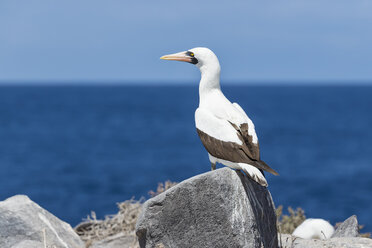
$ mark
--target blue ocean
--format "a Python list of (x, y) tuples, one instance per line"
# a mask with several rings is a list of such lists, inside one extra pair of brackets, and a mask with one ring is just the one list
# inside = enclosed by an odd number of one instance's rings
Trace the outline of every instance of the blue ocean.
[[(148, 197), (148, 191), (156, 189), (158, 183), (168, 180), (177, 182), (210, 170), (208, 156), (197, 135), (194, 123), (194, 112), (198, 105), (198, 88), (196, 84), (185, 86), (6, 86), (0, 86), (0, 201), (15, 194), (24, 194), (60, 218), (74, 226), (94, 210), (99, 217), (117, 212), (116, 203), (133, 198)], [(260, 143), (262, 159), (280, 173), (280, 177), (267, 174), (270, 190), (276, 205), (302, 207), (308, 217), (323, 218), (334, 224), (356, 213), (361, 224), (365, 224), (364, 231), (372, 232), (372, 87), (366, 86), (224, 86), (223, 90), (228, 98), (239, 103), (243, 107), (255, 124)]]

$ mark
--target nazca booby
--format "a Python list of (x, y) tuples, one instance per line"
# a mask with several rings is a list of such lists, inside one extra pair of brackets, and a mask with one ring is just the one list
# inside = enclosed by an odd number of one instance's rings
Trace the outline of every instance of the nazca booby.
[(264, 170), (278, 176), (278, 173), (261, 160), (258, 140), (253, 123), (241, 107), (236, 103), (231, 103), (223, 94), (220, 87), (220, 66), (218, 58), (210, 49), (202, 47), (198, 47), (183, 52), (162, 56), (161, 59), (189, 62), (197, 66), (200, 70), (201, 74), (201, 78), (199, 86), (199, 106), (195, 113), (195, 123), (198, 134), (204, 146), (208, 152), (212, 170), (214, 170), (217, 162), (225, 165), (231, 168), (242, 170), (250, 177), (263, 186), (267, 186), (267, 182), (263, 173)]

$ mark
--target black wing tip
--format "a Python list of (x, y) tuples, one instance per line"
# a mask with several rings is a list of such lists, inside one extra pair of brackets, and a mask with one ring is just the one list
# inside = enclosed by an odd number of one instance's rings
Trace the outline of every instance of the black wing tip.
[(276, 176), (279, 176), (279, 173), (266, 164), (264, 161), (260, 160), (259, 162), (262, 167), (262, 169)]
[(276, 176), (279, 176), (279, 173), (273, 169), (269, 167), (268, 167), (263, 170), (265, 170), (270, 173)]
[(274, 172), (270, 172), (274, 175), (277, 176), (281, 175), (279, 173), (274, 170), (272, 171)]

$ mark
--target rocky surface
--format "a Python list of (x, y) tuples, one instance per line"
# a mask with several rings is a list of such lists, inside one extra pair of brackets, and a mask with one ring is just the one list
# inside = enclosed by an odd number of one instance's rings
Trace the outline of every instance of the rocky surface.
[[(145, 202), (142, 213), (137, 223), (136, 231), (141, 247), (153, 247), (157, 248), (174, 247), (248, 247), (315, 248), (372, 248), (372, 239), (359, 237), (358, 222), (356, 216), (351, 216), (340, 225), (331, 239), (326, 240), (297, 238), (288, 234), (281, 234), (277, 237), (276, 220), (273, 203), (269, 191), (240, 173), (226, 168), (206, 173), (189, 179), (175, 186), (163, 193)], [(94, 248), (117, 248), (126, 247), (135, 248), (139, 247), (136, 238), (132, 235), (121, 232), (98, 241), (84, 243), (69, 225), (42, 208), (27, 197), (21, 194), (0, 202), (0, 248), (81, 248), (85, 247)]]
[(353, 215), (340, 224), (332, 236), (332, 238), (335, 237), (358, 237), (359, 235), (359, 229), (357, 217), (354, 215)]
[(241, 172), (232, 170), (228, 168), (224, 168), (196, 176), (180, 183), (161, 194), (145, 202), (136, 226), (136, 232), (141, 247), (253, 247), (278, 247), (276, 224), (276, 217), (271, 196), (268, 190), (245, 176)]
[(367, 238), (353, 237), (342, 237), (332, 238), (327, 240), (311, 239), (305, 239), (297, 238), (289, 234), (280, 234), (279, 237), (280, 241), (279, 242), (281, 248), (372, 248), (372, 239)]
[(126, 235), (122, 233), (112, 236), (111, 236), (103, 240), (92, 243), (89, 247), (90, 248), (122, 248), (126, 247), (130, 248), (134, 248), (138, 247), (137, 239), (133, 236), (127, 235)]
[(0, 248), (39, 248), (44, 247), (69, 248), (80, 248), (84, 247), (84, 244), (77, 234), (73, 230), (70, 225), (62, 221), (32, 201), (27, 196), (21, 195), (17, 195), (0, 202)]

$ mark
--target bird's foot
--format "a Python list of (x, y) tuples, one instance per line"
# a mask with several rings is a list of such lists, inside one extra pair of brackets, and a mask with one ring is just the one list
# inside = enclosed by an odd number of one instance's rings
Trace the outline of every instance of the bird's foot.
[(215, 170), (216, 168), (216, 163), (211, 163), (211, 171)]

